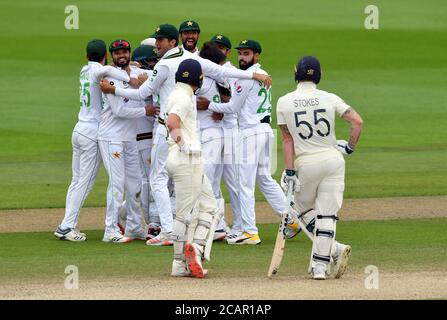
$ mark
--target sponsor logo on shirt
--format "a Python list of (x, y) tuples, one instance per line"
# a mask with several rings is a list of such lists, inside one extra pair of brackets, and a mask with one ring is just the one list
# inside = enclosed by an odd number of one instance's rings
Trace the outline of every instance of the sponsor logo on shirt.
[(237, 84), (237, 82), (234, 83), (236, 93), (239, 94), (242, 92), (242, 86)]

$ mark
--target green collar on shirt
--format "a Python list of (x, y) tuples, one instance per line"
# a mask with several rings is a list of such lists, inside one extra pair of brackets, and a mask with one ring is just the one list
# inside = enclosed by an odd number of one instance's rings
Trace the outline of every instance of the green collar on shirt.
[(179, 52), (177, 53), (172, 54), (163, 58), (164, 59), (169, 59), (178, 57), (182, 56), (184, 52), (182, 48), (179, 47)]

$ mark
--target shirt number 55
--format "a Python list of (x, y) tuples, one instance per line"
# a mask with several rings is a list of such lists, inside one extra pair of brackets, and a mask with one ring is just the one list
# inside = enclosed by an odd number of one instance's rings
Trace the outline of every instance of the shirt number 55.
[[(304, 135), (300, 132), (298, 133), (300, 137), (304, 140), (310, 139), (313, 136), (314, 132), (314, 127), (308, 122), (304, 120), (300, 121), (299, 116), (302, 115), (306, 115), (308, 111), (300, 111), (294, 113), (296, 126), (297, 128), (301, 126), (307, 127), (308, 135)], [(330, 128), (331, 130), (330, 124), (328, 120), (322, 117), (319, 117), (319, 113), (323, 113), (326, 112), (326, 109), (315, 109), (317, 110), (313, 110), (314, 124), (316, 126), (321, 123), (327, 127), (327, 128), (324, 132), (319, 129), (316, 129), (317, 134), (321, 136), (321, 137), (325, 137), (329, 135), (330, 133)]]

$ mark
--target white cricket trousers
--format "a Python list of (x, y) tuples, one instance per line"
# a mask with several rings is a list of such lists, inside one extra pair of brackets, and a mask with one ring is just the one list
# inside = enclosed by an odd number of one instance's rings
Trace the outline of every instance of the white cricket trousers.
[(183, 249), (185, 241), (192, 243), (197, 243), (204, 246), (206, 241), (213, 216), (217, 213), (217, 202), (215, 198), (210, 184), (206, 176), (203, 171), (203, 159), (197, 155), (189, 155), (179, 151), (177, 146), (173, 146), (169, 152), (169, 156), (167, 160), (167, 169), (174, 182), (176, 197), (176, 214), (174, 230), (173, 234), (175, 238), (174, 243), (174, 259), (184, 260)]
[(151, 159), (152, 139), (148, 139), (137, 142), (141, 145), (143, 141), (148, 146), (145, 148), (139, 148), (139, 160), (141, 171), (142, 176), (141, 187), (141, 195), (140, 197), (141, 201), (141, 205), (144, 217), (146, 224), (154, 221), (150, 221), (150, 203), (152, 199), (150, 185), (150, 165)]
[(80, 210), (83, 205), (85, 200), (94, 186), (101, 162), (101, 158), (98, 146), (98, 142), (87, 137), (79, 133), (74, 131), (72, 135), (72, 146), (73, 150), (72, 163), (72, 180), (67, 192), (65, 214), (64, 218), (60, 226), (62, 229), (71, 228), (76, 228), (78, 222)]
[[(243, 232), (242, 226), (241, 209), (239, 191), (237, 159), (239, 143), (238, 133), (239, 129), (236, 127), (231, 129), (224, 128), (224, 139), (223, 162), (224, 161), (222, 178), (227, 189), (232, 209), (233, 217), (233, 221), (231, 233)], [(216, 229), (223, 229), (223, 227), (220, 223)]]
[(344, 189), (345, 167), (345, 161), (342, 154), (336, 150), (333, 151), (302, 157), (294, 162), (298, 173), (298, 178), (300, 182), (300, 191), (294, 195), (296, 207), (300, 213), (305, 212), (311, 209), (315, 210), (316, 214), (328, 215), (331, 214), (336, 215), (342, 206)]
[(223, 146), (224, 148), (223, 132), (222, 128), (218, 127), (209, 127), (201, 130), (201, 139), (203, 163), (203, 170), (209, 181), (211, 185), (215, 198), (221, 197), (220, 183), (222, 178), (223, 170)]
[(159, 216), (161, 228), (161, 232), (168, 233), (172, 232), (173, 224), (173, 219), (170, 196), (168, 188), (169, 175), (166, 169), (166, 162), (168, 155), (168, 144), (166, 138), (167, 136), (166, 127), (160, 124), (157, 127), (152, 148), (151, 158), (150, 185)]
[(105, 233), (110, 234), (115, 232), (119, 232), (118, 221), (119, 212), (124, 200), (124, 194), (125, 194), (127, 218), (126, 227), (126, 232), (135, 233), (141, 231), (141, 218), (137, 196), (141, 191), (141, 171), (136, 141), (104, 141), (100, 140), (99, 145), (105, 168), (109, 177), (109, 182), (107, 192), (107, 209), (105, 223)]
[(261, 123), (256, 126), (240, 130), (240, 146), (238, 163), (239, 183), (242, 225), (243, 231), (253, 234), (257, 234), (258, 230), (256, 225), (255, 202), (255, 187), (257, 182), (260, 189), (271, 206), (279, 216), (286, 211), (286, 198), (281, 188), (271, 175), (271, 161), (275, 136), (269, 124)]
[(311, 232), (313, 244), (309, 271), (319, 263), (323, 263), (328, 264), (336, 249), (336, 218), (342, 205), (344, 188), (345, 164), (344, 158), (340, 152), (335, 150), (311, 155), (299, 157), (295, 162), (295, 167), (297, 170), (300, 183), (300, 191), (295, 194), (295, 202), (298, 212), (306, 214), (301, 218), (305, 221), (307, 230)]

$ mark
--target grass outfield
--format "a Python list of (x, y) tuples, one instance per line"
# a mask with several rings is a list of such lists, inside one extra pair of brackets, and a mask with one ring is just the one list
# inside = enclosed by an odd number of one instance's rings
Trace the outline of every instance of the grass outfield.
[[(65, 279), (64, 270), (67, 265), (76, 265), (79, 269), (81, 279), (110, 279), (116, 277), (122, 279), (169, 277), (172, 258), (172, 247), (148, 247), (139, 241), (121, 245), (102, 243), (102, 231), (91, 231), (87, 233), (90, 240), (84, 243), (74, 243), (56, 240), (50, 233), (22, 233), (0, 234), (1, 247), (0, 252), (0, 282), (13, 282), (29, 280), (50, 280)], [(384, 272), (439, 271), (444, 270), (447, 263), (446, 236), (447, 219), (422, 219), (418, 220), (367, 221), (360, 222), (346, 221), (338, 224), (337, 230), (339, 241), (352, 244), (353, 254), (350, 265), (350, 272), (363, 273), (366, 266), (374, 265)], [(262, 277), (266, 275), (272, 252), (276, 235), (277, 224), (260, 225), (260, 233), (263, 243), (257, 246), (230, 246), (223, 243), (215, 243), (213, 247), (212, 260), (207, 266), (211, 272), (211, 277)], [(306, 274), (311, 246), (307, 238), (302, 234), (287, 242), (284, 259), (279, 274), (286, 275)]]
[[(269, 0), (212, 2), (203, 0), (197, 1), (133, 1), (129, 4), (114, 0), (104, 2), (81, 0), (74, 1), (80, 11), (80, 30), (64, 30), (65, 3), (51, 0), (42, 1), (19, 0), (1, 4), (0, 41), (3, 45), (0, 54), (0, 67), (3, 75), (0, 79), (0, 208), (64, 207), (65, 195), (71, 176), (71, 133), (78, 114), (78, 73), (84, 62), (86, 42), (93, 38), (102, 38), (108, 43), (116, 38), (127, 38), (134, 46), (152, 33), (156, 25), (166, 22), (177, 24), (188, 18), (197, 19), (202, 29), (200, 44), (217, 32), (227, 34), (235, 44), (244, 38), (255, 38), (263, 45), (262, 65), (274, 77), (273, 98), (274, 107), (278, 97), (293, 89), (293, 66), (301, 55), (314, 54), (320, 58), (324, 76), (319, 88), (338, 93), (364, 117), (365, 127), (358, 150), (347, 162), (347, 197), (353, 198), (447, 194), (447, 144), (444, 138), (447, 125), (446, 95), (447, 47), (447, 22), (443, 14), (447, 6), (445, 0), (432, 0), (430, 4), (416, 0), (400, 1), (375, 0), (380, 12), (380, 30), (367, 31), (364, 27), (364, 9), (371, 1), (349, 0), (342, 3), (329, 0), (311, 1), (286, 0), (274, 6)], [(86, 203), (87, 206), (104, 206), (107, 179), (102, 170), (96, 186)], [(340, 122), (336, 132), (340, 139), (348, 137), (348, 127)], [(280, 142), (278, 148), (278, 176), (283, 168)], [(231, 60), (237, 61), (234, 51)]]

